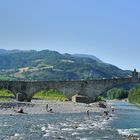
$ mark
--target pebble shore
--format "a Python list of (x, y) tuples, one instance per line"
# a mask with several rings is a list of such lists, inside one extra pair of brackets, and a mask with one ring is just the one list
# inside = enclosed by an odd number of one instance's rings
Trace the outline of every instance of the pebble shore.
[[(102, 112), (106, 109), (98, 107), (98, 103), (84, 104), (86, 103), (74, 103), (70, 101), (63, 101), (65, 102), (59, 101), (41, 100), (33, 100), (30, 102), (15, 102), (17, 101), (11, 102), (0, 102), (0, 115), (5, 114), (20, 114), (15, 112), (15, 110), (22, 107), (25, 114), (42, 114), (59, 113), (75, 113), (86, 112), (88, 109), (90, 113), (91, 112)], [(46, 105), (48, 105), (48, 110), (46, 110)], [(48, 111), (51, 109), (52, 109), (52, 112)]]

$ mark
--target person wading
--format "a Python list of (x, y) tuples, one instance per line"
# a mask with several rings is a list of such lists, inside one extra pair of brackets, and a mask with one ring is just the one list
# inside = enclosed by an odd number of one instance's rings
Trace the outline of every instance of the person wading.
[(46, 104), (46, 111), (48, 111), (48, 104)]

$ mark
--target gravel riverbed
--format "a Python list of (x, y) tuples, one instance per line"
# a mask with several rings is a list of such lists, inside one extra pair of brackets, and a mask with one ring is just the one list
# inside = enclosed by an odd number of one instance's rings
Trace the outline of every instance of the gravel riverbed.
[[(15, 102), (17, 101), (9, 102), (0, 102), (0, 115), (3, 114), (18, 114), (15, 110), (22, 107), (23, 110), (25, 114), (42, 114), (59, 113), (75, 113), (86, 112), (88, 109), (90, 113), (91, 112), (102, 112), (107, 109), (101, 108), (98, 105), (98, 103), (84, 104), (86, 103), (74, 103), (70, 101), (64, 101), (66, 102), (59, 101), (55, 101), (45, 100), (39, 99), (41, 100), (33, 100), (30, 102)], [(48, 105), (48, 111), (46, 108), (47, 104)], [(51, 113), (49, 110), (52, 109)]]

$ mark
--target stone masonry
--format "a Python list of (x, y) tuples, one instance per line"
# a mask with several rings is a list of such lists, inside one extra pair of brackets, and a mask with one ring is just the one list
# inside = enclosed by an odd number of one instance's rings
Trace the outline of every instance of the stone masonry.
[(41, 90), (45, 90), (54, 89), (58, 91), (63, 92), (70, 100), (73, 95), (78, 94), (88, 97), (90, 102), (92, 102), (95, 98), (97, 96), (101, 94), (107, 90), (113, 88), (113, 87), (129, 83), (138, 83), (140, 82), (140, 78), (138, 76), (138, 72), (137, 74), (136, 69), (133, 73), (132, 77), (128, 78), (119, 78), (109, 79), (91, 80), (72, 81), (0, 81), (0, 88), (4, 88), (9, 90), (13, 92), (16, 98), (16, 94), (18, 94), (19, 98), (17, 99), (23, 101), (23, 100), (27, 101), (31, 101), (32, 98), (37, 91)]

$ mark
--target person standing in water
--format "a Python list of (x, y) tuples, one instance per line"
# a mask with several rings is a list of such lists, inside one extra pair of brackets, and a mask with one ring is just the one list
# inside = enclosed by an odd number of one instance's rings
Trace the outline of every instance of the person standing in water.
[(116, 111), (115, 110), (115, 108), (113, 107), (111, 107), (112, 112)]
[(46, 104), (46, 111), (48, 111), (48, 104)]
[(88, 119), (90, 119), (90, 114), (88, 109), (86, 112), (86, 114)]
[(89, 110), (86, 111), (87, 116), (89, 116)]

